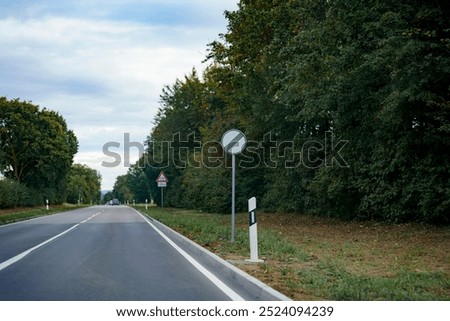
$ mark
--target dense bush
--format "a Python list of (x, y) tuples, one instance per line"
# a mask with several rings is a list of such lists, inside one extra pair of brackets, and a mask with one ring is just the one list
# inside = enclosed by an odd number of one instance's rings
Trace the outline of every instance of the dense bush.
[(44, 199), (40, 196), (38, 192), (23, 185), (13, 180), (9, 179), (0, 179), (0, 208), (5, 208), (24, 207), (40, 205), (45, 204)]

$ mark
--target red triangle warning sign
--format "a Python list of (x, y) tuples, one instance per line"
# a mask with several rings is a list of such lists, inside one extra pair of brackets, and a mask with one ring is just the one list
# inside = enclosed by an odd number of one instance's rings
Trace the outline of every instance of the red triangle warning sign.
[(165, 176), (164, 172), (161, 171), (157, 179), (156, 178), (156, 182), (161, 183), (167, 183), (169, 181), (167, 177)]

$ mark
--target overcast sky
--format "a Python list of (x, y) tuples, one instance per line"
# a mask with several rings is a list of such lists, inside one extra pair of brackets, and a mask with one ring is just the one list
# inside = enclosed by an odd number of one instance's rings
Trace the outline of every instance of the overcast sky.
[[(102, 189), (112, 189), (116, 177), (127, 172), (123, 159), (121, 165), (113, 168), (102, 167), (103, 160), (110, 163), (115, 161), (103, 153), (103, 146), (109, 142), (120, 142), (121, 149), (109, 148), (113, 152), (123, 154), (124, 134), (128, 133), (131, 141), (143, 143), (152, 129), (152, 122), (159, 105), (159, 96), (164, 85), (172, 85), (177, 78), (181, 79), (195, 67), (198, 71), (202, 71), (208, 43), (219, 39), (219, 34), (227, 32), (227, 22), (223, 14), (225, 10), (237, 10), (237, 0), (28, 0), (0, 0), (0, 96), (5, 96), (9, 99), (19, 98), (58, 112), (65, 118), (70, 129), (74, 130), (79, 142), (79, 150), (74, 162), (85, 164), (99, 171), (102, 176)], [(139, 156), (136, 148), (131, 150), (130, 159), (133, 164)]]

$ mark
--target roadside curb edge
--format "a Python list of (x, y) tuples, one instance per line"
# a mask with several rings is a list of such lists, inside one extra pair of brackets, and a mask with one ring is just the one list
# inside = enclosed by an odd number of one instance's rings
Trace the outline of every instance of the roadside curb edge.
[(154, 219), (144, 215), (148, 219), (149, 219), (168, 236), (176, 240), (200, 256), (212, 266), (222, 272), (227, 276), (233, 279), (258, 298), (263, 301), (292, 301), (292, 299), (277, 291), (261, 281), (241, 270), (235, 266), (186, 237), (160, 222)]

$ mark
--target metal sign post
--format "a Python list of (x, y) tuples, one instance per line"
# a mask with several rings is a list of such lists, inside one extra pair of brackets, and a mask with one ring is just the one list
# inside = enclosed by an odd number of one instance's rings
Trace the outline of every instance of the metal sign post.
[(164, 198), (163, 190), (165, 186), (166, 187), (168, 182), (169, 182), (168, 178), (166, 177), (163, 171), (161, 171), (156, 181), (158, 183), (158, 187), (162, 188), (161, 189), (161, 210), (163, 210)]
[(235, 174), (236, 170), (235, 155), (240, 154), (244, 149), (247, 143), (245, 135), (240, 131), (236, 129), (231, 129), (224, 133), (222, 137), (221, 142), (224, 151), (232, 155), (232, 207), (231, 211), (232, 216), (231, 223), (231, 242), (235, 242)]

